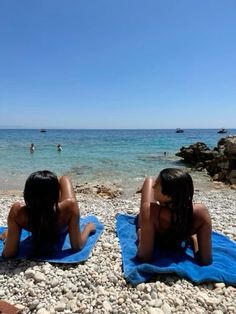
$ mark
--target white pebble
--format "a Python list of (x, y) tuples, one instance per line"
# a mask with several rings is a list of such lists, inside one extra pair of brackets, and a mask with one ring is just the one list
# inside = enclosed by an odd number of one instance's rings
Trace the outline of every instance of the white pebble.
[(35, 276), (35, 271), (31, 269), (27, 269), (25, 272), (26, 279), (27, 278), (31, 278)]
[(39, 314), (49, 314), (51, 313), (44, 308), (39, 309), (36, 313)]
[(171, 307), (166, 303), (165, 303), (161, 306), (161, 310), (165, 313), (163, 314), (171, 314), (172, 312)]
[(34, 275), (34, 280), (37, 282), (45, 281), (46, 279), (45, 275), (41, 272), (37, 271), (36, 271)]
[(66, 304), (62, 303), (58, 303), (57, 305), (56, 303), (55, 310), (55, 311), (62, 312), (65, 310), (66, 306)]
[(164, 313), (161, 309), (157, 308), (149, 308), (148, 311), (149, 314), (164, 314)]
[(112, 308), (111, 304), (107, 301), (105, 300), (103, 303), (103, 307), (105, 311), (110, 312), (112, 312)]

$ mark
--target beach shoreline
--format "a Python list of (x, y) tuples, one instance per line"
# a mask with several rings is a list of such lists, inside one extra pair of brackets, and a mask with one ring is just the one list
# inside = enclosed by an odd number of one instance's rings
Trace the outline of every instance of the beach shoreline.
[[(0, 263), (0, 298), (17, 305), (25, 313), (35, 313), (39, 314), (56, 313), (145, 313), (149, 314), (180, 313), (212, 313), (216, 314), (229, 313), (235, 312), (236, 288), (222, 283), (207, 283), (197, 285), (187, 280), (171, 274), (155, 276), (150, 282), (141, 284), (136, 287), (130, 286), (124, 279), (122, 268), (122, 260), (119, 243), (115, 230), (115, 218), (117, 213), (137, 214), (139, 210), (140, 194), (135, 193), (128, 198), (120, 197), (110, 199), (103, 196), (77, 193), (77, 197), (81, 212), (81, 216), (96, 215), (104, 225), (104, 231), (93, 249), (90, 258), (84, 263), (72, 265), (63, 265), (23, 260), (19, 261), (4, 261)], [(236, 242), (235, 203), (235, 191), (225, 186), (224, 188), (204, 191), (196, 189), (194, 198), (194, 202), (202, 202), (208, 207), (212, 217), (213, 229), (226, 235)], [(21, 191), (4, 191), (0, 193), (0, 219), (1, 225), (6, 225), (8, 212), (11, 204), (17, 200), (23, 200)]]
[[(88, 181), (69, 174), (64, 174), (69, 176), (72, 181), (74, 187), (79, 186), (105, 186), (108, 188), (113, 187), (117, 187), (121, 192), (121, 198), (130, 199), (135, 192), (140, 189), (146, 176), (142, 177), (133, 178), (128, 176), (125, 178), (118, 178), (114, 180), (105, 178), (97, 178), (94, 176), (93, 180)], [(213, 181), (206, 171), (200, 171), (192, 170), (191, 168), (185, 167), (184, 169), (189, 172), (192, 177), (195, 191), (202, 191), (235, 189), (235, 185), (231, 185), (218, 181)], [(6, 180), (4, 181), (2, 177), (0, 181), (1, 188), (0, 195), (8, 195), (15, 194), (19, 195), (19, 196), (23, 194), (24, 184), (25, 181), (23, 181), (19, 184), (13, 186), (8, 182), (6, 185)], [(24, 176), (27, 178), (28, 175)], [(155, 173), (152, 174), (155, 175)]]

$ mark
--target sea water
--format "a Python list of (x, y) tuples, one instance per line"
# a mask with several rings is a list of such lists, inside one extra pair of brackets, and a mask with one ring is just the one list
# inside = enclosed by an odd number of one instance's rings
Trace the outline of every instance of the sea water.
[[(49, 129), (44, 132), (40, 132), (40, 130), (20, 129), (0, 129), (0, 185), (2, 190), (13, 189), (23, 189), (25, 180), (30, 173), (34, 171), (46, 169), (53, 171), (59, 176), (65, 174), (70, 175), (75, 183), (82, 184), (86, 182), (99, 184), (100, 183), (114, 183), (131, 190), (136, 188), (143, 180), (147, 176), (156, 176), (160, 170), (167, 167), (185, 167), (181, 162), (179, 157), (174, 156), (182, 146), (188, 146), (199, 141), (203, 142), (208, 145), (211, 149), (215, 147), (219, 139), (228, 135), (236, 135), (236, 129), (228, 130), (228, 134), (218, 134), (216, 129), (188, 129), (181, 133), (176, 133), (174, 129), (136, 130), (56, 130)], [(29, 147), (32, 142), (35, 146), (35, 151), (31, 153)], [(57, 152), (57, 144), (61, 144), (63, 151)]]

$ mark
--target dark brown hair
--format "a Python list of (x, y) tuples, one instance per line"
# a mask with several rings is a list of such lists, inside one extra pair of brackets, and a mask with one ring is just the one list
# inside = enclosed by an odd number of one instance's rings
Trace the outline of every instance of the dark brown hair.
[(48, 253), (47, 251), (49, 251), (51, 246), (55, 243), (58, 237), (57, 225), (57, 221), (56, 217), (58, 208), (58, 202), (59, 198), (60, 188), (59, 182), (57, 176), (53, 173), (47, 170), (38, 171), (31, 174), (26, 181), (24, 191), (24, 198), (26, 205), (28, 217), (28, 227), (32, 234), (33, 239), (35, 247), (35, 254)]
[(193, 206), (192, 202), (194, 190), (193, 183), (191, 176), (187, 172), (177, 168), (166, 168), (161, 171), (159, 175), (162, 191), (163, 194), (171, 197), (171, 202), (170, 206), (171, 212), (171, 228), (170, 233), (173, 246), (180, 245), (181, 241), (185, 240), (189, 237), (192, 223), (193, 210)]

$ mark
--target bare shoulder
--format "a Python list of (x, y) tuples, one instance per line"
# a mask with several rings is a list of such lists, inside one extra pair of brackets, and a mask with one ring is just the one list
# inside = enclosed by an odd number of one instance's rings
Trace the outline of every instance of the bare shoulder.
[(197, 228), (204, 224), (204, 225), (207, 224), (211, 225), (211, 218), (208, 209), (204, 204), (200, 203), (197, 203), (193, 205), (193, 217), (194, 221), (193, 223), (195, 228)]
[(9, 215), (9, 217), (13, 218), (17, 218), (23, 214), (25, 208), (25, 204), (22, 203), (18, 201), (14, 203), (13, 203), (10, 210)]
[(59, 205), (59, 209), (62, 210), (71, 210), (73, 209), (76, 202), (76, 200), (72, 198), (67, 198), (57, 204)]
[(20, 202), (14, 202), (12, 206), (9, 213), (8, 218), (8, 222), (13, 222), (17, 224), (18, 225), (23, 228), (27, 228), (28, 218), (26, 210), (26, 207), (24, 203)]
[(208, 209), (204, 204), (200, 203), (197, 203), (193, 205), (193, 212), (194, 216), (196, 216), (200, 218), (201, 217), (210, 216), (209, 213)]
[(59, 212), (63, 217), (70, 217), (77, 214), (78, 210), (77, 200), (76, 200), (72, 198), (67, 198), (58, 204)]

